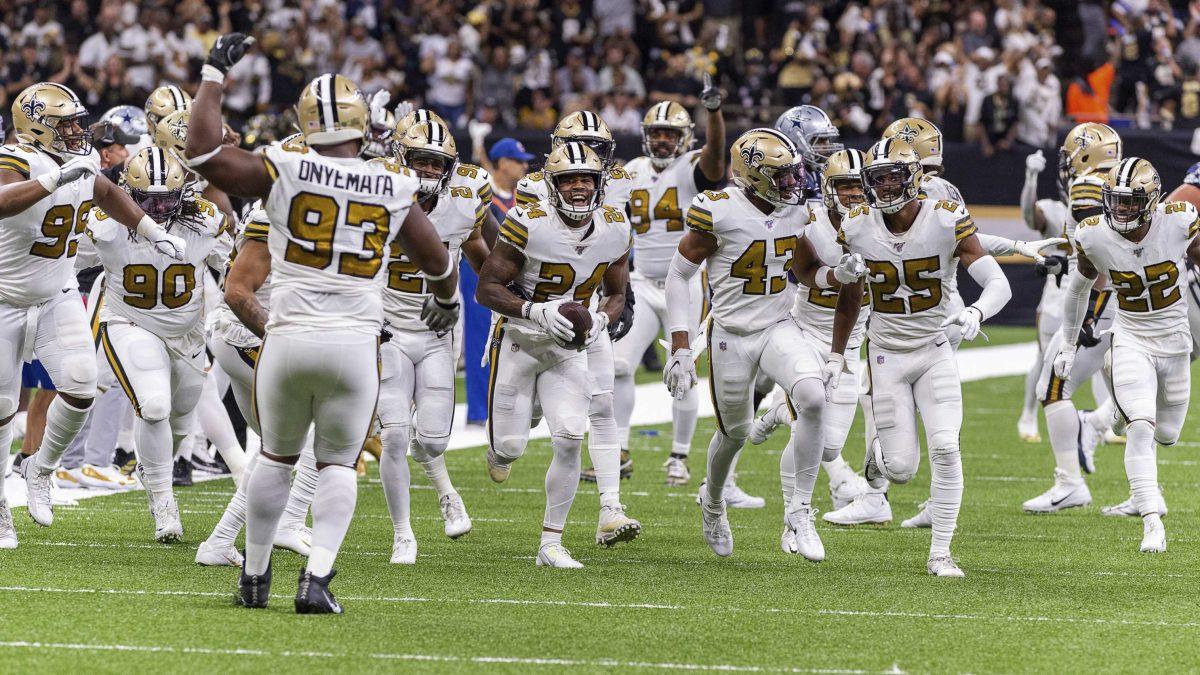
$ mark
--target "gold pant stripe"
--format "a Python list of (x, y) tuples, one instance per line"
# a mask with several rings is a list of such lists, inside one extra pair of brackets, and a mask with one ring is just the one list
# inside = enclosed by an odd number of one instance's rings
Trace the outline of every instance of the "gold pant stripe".
[(126, 372), (110, 342), (107, 327), (107, 321), (99, 324), (98, 331), (105, 356), (119, 383), (132, 405), (136, 414), (140, 417), (141, 415), (139, 403), (129, 380)]
[(507, 318), (502, 317), (497, 320), (494, 328), (489, 349), (489, 366), (488, 397), (487, 404), (488, 408), (487, 433), (489, 447), (494, 447), (493, 426), (494, 411), (493, 407), (500, 349), (504, 334), (504, 326)]
[(718, 404), (718, 398), (716, 390), (716, 383), (718, 379), (715, 369), (715, 359), (712, 342), (712, 335), (713, 323), (709, 320), (706, 332), (707, 348), (710, 363), (709, 374), (709, 387), (710, 397), (713, 407), (717, 425), (722, 434), (726, 434)]

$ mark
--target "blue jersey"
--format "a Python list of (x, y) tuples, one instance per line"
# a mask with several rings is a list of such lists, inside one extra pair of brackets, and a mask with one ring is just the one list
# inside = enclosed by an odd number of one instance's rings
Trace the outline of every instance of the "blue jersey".
[(1183, 182), (1186, 184), (1200, 187), (1200, 161), (1190, 167), (1186, 173)]
[(803, 196), (805, 201), (816, 201), (820, 202), (822, 197), (821, 192), (822, 176), (819, 171), (806, 164), (805, 169), (803, 191)]

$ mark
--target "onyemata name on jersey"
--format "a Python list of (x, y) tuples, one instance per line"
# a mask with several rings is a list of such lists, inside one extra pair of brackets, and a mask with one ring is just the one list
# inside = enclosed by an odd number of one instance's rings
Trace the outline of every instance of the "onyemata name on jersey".
[(724, 191), (705, 191), (694, 198), (687, 214), (687, 226), (694, 231), (712, 235), (717, 239), (718, 248), (705, 262), (712, 297), (710, 316), (722, 328), (734, 334), (750, 334), (787, 319), (794, 303), (795, 288), (788, 281), (787, 275), (797, 250), (807, 216), (805, 206), (782, 207), (766, 215), (738, 188)]
[(1116, 338), (1127, 337), (1151, 354), (1172, 355), (1189, 353), (1192, 348), (1185, 288), (1187, 277), (1184, 259), (1189, 245), (1200, 232), (1200, 221), (1195, 206), (1185, 202), (1161, 203), (1155, 208), (1147, 234), (1140, 242), (1130, 241), (1111, 228), (1103, 216), (1089, 217), (1080, 222), (1075, 232), (1075, 245), (1099, 271), (1110, 279), (1118, 300), (1113, 332)]
[[(544, 202), (515, 207), (509, 211), (499, 231), (499, 239), (520, 250), (526, 259), (514, 283), (535, 303), (566, 298), (588, 305), (599, 288), (609, 267), (627, 253), (632, 245), (629, 226), (624, 213), (611, 207), (603, 206), (592, 214), (588, 222), (577, 228), (568, 227), (552, 206)], [(528, 319), (508, 319), (507, 323), (528, 337), (551, 339), (540, 327)]]
[[(233, 346), (244, 348), (254, 348), (261, 345), (261, 339), (244, 326), (228, 306), (222, 296), (218, 305), (209, 320), (213, 337), (221, 339)], [(222, 275), (221, 286), (224, 287), (225, 280), (237, 257), (244, 247), (247, 241), (258, 241), (266, 244), (269, 236), (269, 220), (260, 200), (254, 203), (245, 217), (241, 231), (236, 236)], [(271, 275), (269, 271), (261, 286), (255, 291), (254, 296), (265, 310), (269, 311), (271, 292)]]
[[(625, 210), (626, 204), (630, 199), (634, 184), (632, 176), (624, 167), (613, 167), (606, 170), (605, 191), (603, 204), (619, 210)], [(542, 170), (525, 175), (519, 182), (515, 191), (515, 197), (517, 205), (525, 205), (540, 201), (544, 202), (549, 200), (549, 185)]]
[[(835, 312), (839, 293), (838, 288), (823, 289), (798, 283), (792, 314), (804, 330), (813, 332), (826, 342), (831, 344)], [(810, 218), (804, 230), (804, 237), (809, 241), (821, 262), (828, 266), (837, 266), (843, 252), (838, 240), (838, 232), (830, 220), (828, 211), (824, 204), (809, 202)], [(862, 343), (866, 323), (870, 313), (868, 296), (864, 293), (863, 306), (847, 343), (848, 348), (854, 350)]]
[(959, 241), (975, 233), (977, 229), (965, 207), (954, 201), (921, 199), (918, 213), (911, 227), (904, 233), (896, 234), (888, 231), (881, 210), (861, 205), (852, 210), (842, 224), (839, 241), (851, 251), (862, 255), (868, 268), (866, 277), (871, 303), (871, 315), (867, 325), (867, 339), (890, 351), (910, 351), (943, 337), (944, 333), (941, 325), (948, 315), (947, 301), (954, 291), (948, 278), (956, 273), (956, 249)]
[[(74, 260), (79, 240), (87, 224), (87, 215), (93, 206), (94, 178), (84, 178), (60, 187), (22, 212), (0, 219), (0, 302), (18, 306), (30, 306), (44, 302), (63, 290), (78, 287), (74, 272)], [(58, 170), (59, 166), (52, 156), (30, 145), (16, 144), (0, 146), (0, 168), (18, 173), (26, 180)], [(98, 153), (93, 150), (92, 159), (99, 165)]]
[(105, 274), (105, 301), (100, 314), (100, 321), (126, 320), (164, 338), (184, 337), (202, 328), (204, 305), (204, 275), (206, 267), (220, 268), (230, 253), (232, 238), (226, 231), (226, 218), (210, 201), (195, 197), (197, 213), (186, 225), (176, 222), (169, 227), (171, 233), (184, 239), (186, 247), (185, 260), (177, 261), (162, 254), (146, 239), (129, 231), (98, 207), (91, 210), (86, 231), (96, 249)]
[[(491, 200), (490, 175), (482, 168), (468, 164), (458, 164), (444, 191), (437, 196), (437, 203), (427, 215), (445, 244), (456, 266), (459, 259), (461, 245), (482, 228)], [(430, 291), (419, 268), (406, 257), (397, 240), (391, 246), (387, 283), (383, 296), (385, 315), (389, 325), (412, 331), (426, 331), (427, 327), (420, 317), (423, 304)]]
[(382, 326), (383, 314), (381, 293), (388, 250), (414, 203), (420, 180), (396, 162), (368, 162), (362, 159), (327, 157), (297, 142), (265, 147), (262, 155), (274, 184), (264, 206), (270, 221), (268, 244), (271, 253), (273, 286), (268, 331), (293, 332), (324, 328), (378, 334)]
[(628, 201), (631, 226), (635, 235), (635, 270), (650, 279), (665, 279), (672, 259), (684, 232), (684, 210), (689, 207), (699, 190), (696, 184), (695, 173), (701, 150), (692, 150), (681, 155), (660, 172), (655, 170), (649, 157), (639, 157), (626, 164), (625, 169), (632, 177), (632, 186)]

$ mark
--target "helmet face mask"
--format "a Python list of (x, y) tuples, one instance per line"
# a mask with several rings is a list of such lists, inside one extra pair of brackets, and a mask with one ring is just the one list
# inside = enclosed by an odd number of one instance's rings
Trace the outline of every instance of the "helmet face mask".
[(183, 188), (163, 193), (146, 192), (130, 188), (130, 196), (146, 214), (160, 224), (164, 223), (178, 215), (182, 211), (183, 195)]
[(458, 163), (458, 156), (455, 142), (447, 127), (439, 122), (431, 120), (427, 122), (415, 123), (408, 126), (396, 142), (397, 157), (403, 165), (415, 172), (420, 180), (419, 194), (423, 199), (442, 193), (447, 187)]
[(832, 200), (837, 211), (844, 215), (857, 205), (866, 204), (866, 198), (861, 179), (847, 178), (837, 178), (829, 181)]
[(368, 126), (366, 138), (362, 152), (363, 156), (369, 158), (383, 157), (391, 154), (391, 150), (396, 133), (396, 121), (393, 113), (387, 111), (384, 121), (380, 123), (373, 122)]
[(680, 147), (683, 135), (680, 130), (668, 127), (652, 127), (647, 129), (644, 135), (649, 154), (652, 159), (667, 160), (675, 158), (681, 154)]
[(419, 191), (423, 197), (441, 193), (450, 178), (454, 162), (443, 154), (424, 150), (410, 150), (405, 152), (404, 164), (415, 173), (420, 180), (420, 186)]
[(819, 171), (823, 168), (831, 155), (843, 149), (844, 145), (836, 141), (840, 133), (827, 114), (818, 107), (810, 105), (802, 105), (790, 109), (781, 115), (775, 123), (775, 128), (789, 138), (796, 147), (805, 164), (809, 169)]
[(596, 209), (596, 199), (599, 176), (592, 172), (580, 171), (576, 172), (558, 174), (552, 178), (552, 188), (557, 197), (560, 209), (569, 215), (581, 218), (591, 214)]
[(12, 121), (19, 141), (36, 146), (53, 155), (89, 155), (92, 151), (91, 134), (88, 123), (88, 112), (73, 91), (66, 87), (55, 83), (42, 82), (27, 87), (17, 95), (11, 106)]
[(693, 130), (694, 126), (688, 113), (680, 104), (668, 101), (655, 104), (644, 114), (641, 130), (643, 151), (656, 169), (664, 169), (673, 161), (690, 150), (694, 142)]
[(1123, 160), (1109, 171), (1102, 189), (1102, 205), (1104, 214), (1110, 227), (1120, 233), (1125, 234), (1131, 232), (1148, 223), (1161, 197), (1161, 181), (1157, 172), (1148, 161), (1132, 156)]
[(796, 205), (802, 202), (804, 194), (805, 171), (803, 160), (793, 143), (786, 136), (774, 129), (758, 128), (745, 132), (732, 144), (730, 156), (733, 182), (744, 190), (776, 207)]
[(864, 168), (862, 181), (868, 202), (886, 213), (895, 213), (916, 197), (915, 177), (917, 172), (912, 166), (900, 163), (891, 163)]
[(164, 149), (154, 145), (141, 150), (129, 160), (122, 175), (122, 186), (143, 211), (158, 223), (167, 223), (183, 213), (185, 195), (188, 183), (188, 175), (182, 164)]
[(51, 147), (61, 153), (76, 155), (89, 155), (92, 150), (92, 134), (88, 127), (88, 114), (84, 112), (73, 116), (46, 120), (54, 129), (56, 138)]
[(830, 155), (826, 164), (821, 186), (822, 199), (825, 206), (831, 212), (835, 211), (844, 216), (855, 206), (867, 202), (862, 182), (861, 170), (864, 163), (864, 154), (857, 150), (851, 149), (838, 151)]
[(606, 176), (604, 164), (591, 148), (581, 143), (568, 142), (561, 145), (548, 155), (543, 170), (549, 189), (549, 202), (565, 217), (578, 222), (588, 218), (603, 204)]

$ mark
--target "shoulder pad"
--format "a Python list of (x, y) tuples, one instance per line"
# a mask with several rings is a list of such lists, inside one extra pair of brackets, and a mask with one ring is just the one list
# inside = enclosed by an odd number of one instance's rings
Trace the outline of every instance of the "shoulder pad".
[(611, 206), (606, 205), (601, 207), (601, 212), (605, 221), (610, 223), (614, 222), (621, 223), (625, 223), (626, 219), (624, 211), (615, 208)]
[(23, 145), (12, 144), (0, 146), (0, 169), (5, 169), (13, 171), (19, 174), (24, 178), (28, 179), (30, 176), (30, 166), (29, 161), (36, 153), (33, 148)]
[(1077, 228), (1091, 227), (1099, 224), (1101, 220), (1101, 216), (1095, 215), (1085, 218), (1078, 223)]
[(608, 172), (608, 178), (611, 180), (626, 180), (631, 179), (631, 175), (622, 167), (613, 167)]
[(847, 219), (851, 219), (863, 216), (869, 215), (870, 209), (868, 205), (864, 204), (860, 204), (852, 208), (847, 215)]
[(1092, 176), (1086, 176), (1077, 179), (1071, 183), (1069, 190), (1069, 200), (1071, 209), (1089, 206), (1098, 206), (1102, 204), (1102, 194), (1103, 180)]
[(720, 200), (713, 200), (708, 192), (697, 195), (693, 200), (685, 215), (685, 224), (688, 229), (706, 234), (712, 234), (714, 230), (714, 220), (711, 202)]

